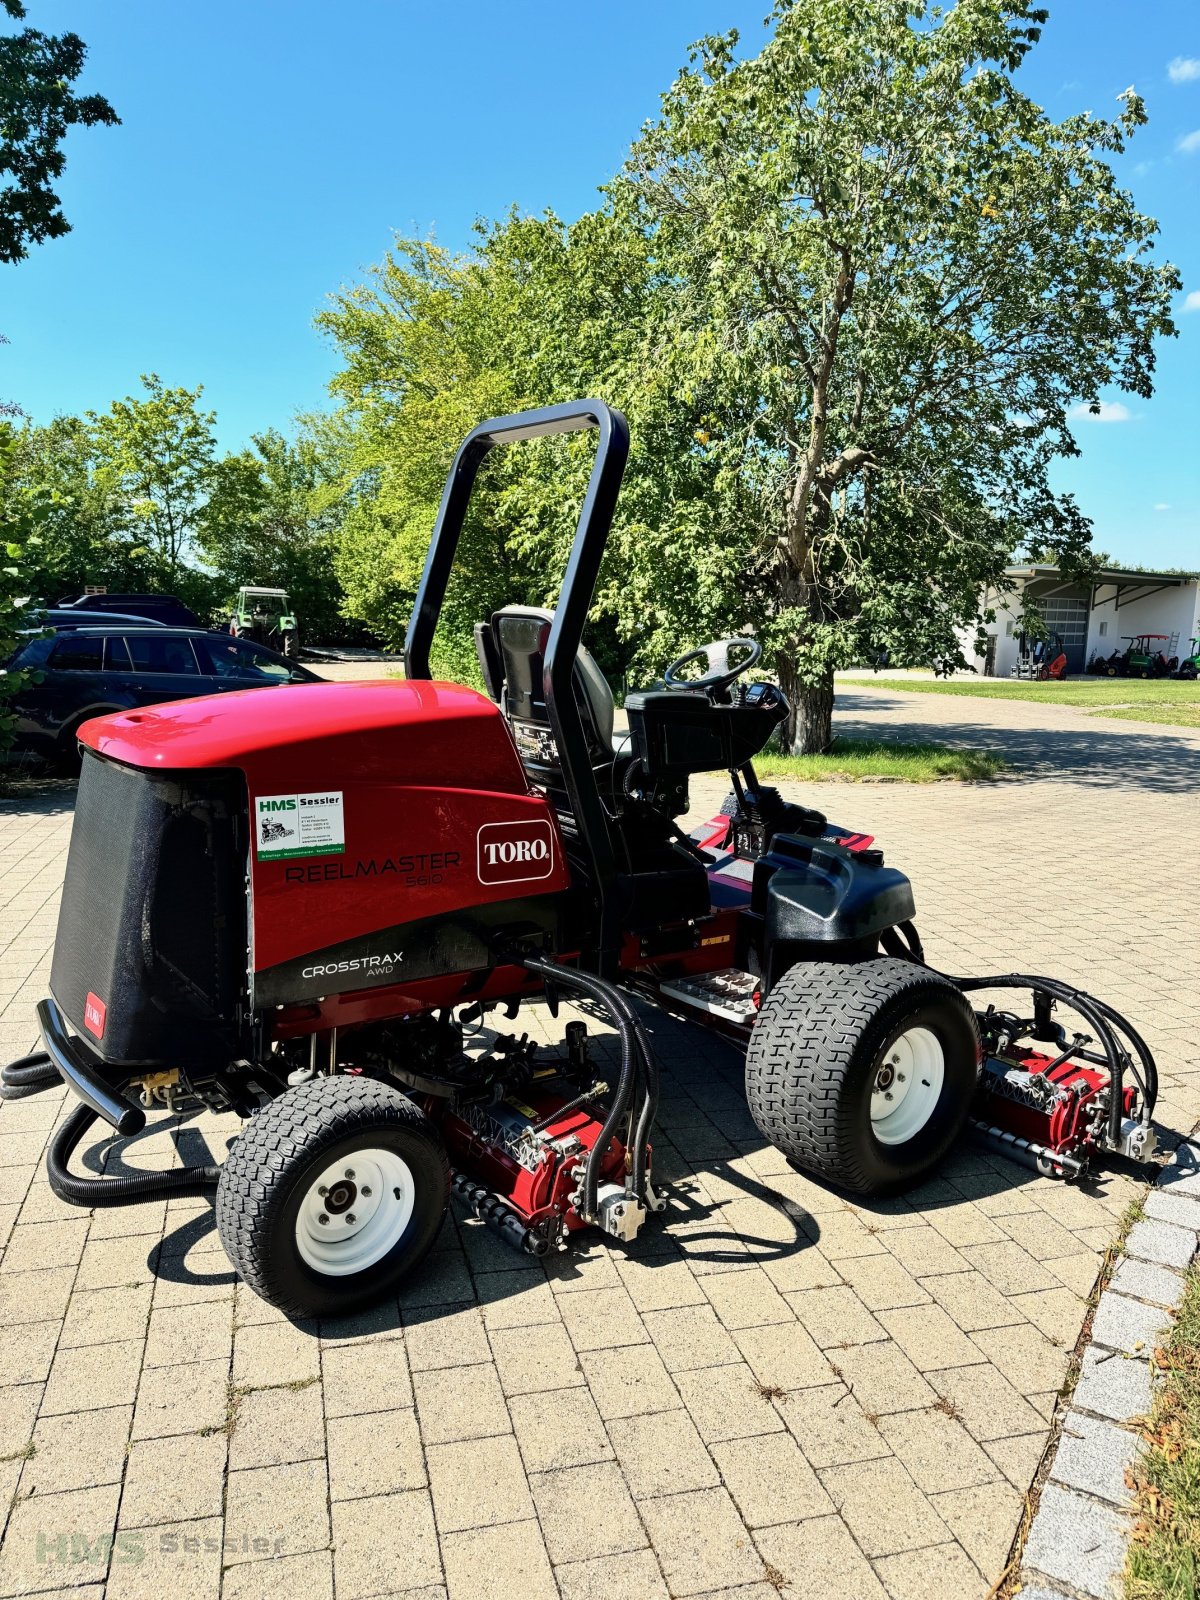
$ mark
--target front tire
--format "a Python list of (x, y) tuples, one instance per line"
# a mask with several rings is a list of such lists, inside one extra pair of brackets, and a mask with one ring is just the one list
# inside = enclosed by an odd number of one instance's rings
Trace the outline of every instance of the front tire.
[(844, 1189), (861, 1194), (886, 1194), (918, 1183), (937, 1165), (962, 1131), (977, 1084), (981, 1057), (979, 1034), (970, 1004), (953, 982), (912, 961), (885, 958), (857, 964), (807, 963), (791, 968), (766, 997), (746, 1053), (746, 1091), (750, 1112), (763, 1135), (797, 1164)]
[(442, 1142), (428, 1117), (396, 1088), (365, 1078), (334, 1075), (291, 1088), (252, 1116), (222, 1167), (216, 1202), (217, 1230), (231, 1262), (248, 1286), (264, 1300), (293, 1316), (326, 1316), (353, 1312), (385, 1298), (424, 1259), (440, 1231), (449, 1199), (449, 1169)]

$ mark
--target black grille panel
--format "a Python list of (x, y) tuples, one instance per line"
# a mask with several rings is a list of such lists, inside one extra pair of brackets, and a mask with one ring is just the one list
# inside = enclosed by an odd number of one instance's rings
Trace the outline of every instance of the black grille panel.
[[(52, 966), (51, 991), (75, 1030), (109, 1063), (205, 1064), (229, 1050), (246, 961), (242, 778), (233, 772), (157, 775), (109, 762), (88, 752), (84, 756)], [(103, 1036), (85, 1026), (85, 1006), (90, 992), (105, 1008)]]

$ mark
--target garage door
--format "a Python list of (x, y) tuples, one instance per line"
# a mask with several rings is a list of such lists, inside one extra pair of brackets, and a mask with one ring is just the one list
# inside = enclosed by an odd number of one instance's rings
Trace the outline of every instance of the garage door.
[(1087, 634), (1088, 603), (1085, 598), (1053, 597), (1042, 601), (1039, 606), (1049, 632), (1061, 635), (1070, 673), (1084, 671)]

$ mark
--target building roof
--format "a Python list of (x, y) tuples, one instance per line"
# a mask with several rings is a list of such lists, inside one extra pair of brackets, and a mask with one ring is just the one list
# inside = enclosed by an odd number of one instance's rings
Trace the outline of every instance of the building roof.
[[(1106, 567), (1091, 576), (1076, 580), (1081, 584), (1116, 585), (1121, 587), (1150, 585), (1161, 586), (1180, 586), (1200, 579), (1200, 572), (1180, 570), (1161, 572), (1130, 568)], [(1022, 566), (1012, 566), (1006, 569), (1006, 577), (1031, 581), (1040, 579), (1053, 580), (1063, 576), (1056, 565), (1047, 563)]]

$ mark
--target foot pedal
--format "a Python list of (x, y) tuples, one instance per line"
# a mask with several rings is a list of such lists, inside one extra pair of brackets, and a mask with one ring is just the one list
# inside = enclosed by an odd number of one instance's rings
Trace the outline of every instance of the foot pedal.
[(733, 969), (691, 978), (675, 979), (659, 986), (662, 995), (694, 1010), (714, 1015), (743, 1026), (751, 1026), (758, 1017), (758, 1002), (761, 996), (761, 979), (747, 972)]

